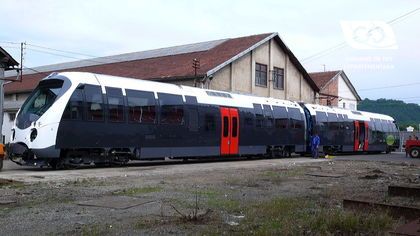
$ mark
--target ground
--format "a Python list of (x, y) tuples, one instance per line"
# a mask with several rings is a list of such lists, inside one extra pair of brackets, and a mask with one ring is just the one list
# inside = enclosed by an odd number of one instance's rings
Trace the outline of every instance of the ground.
[(0, 231), (2, 235), (93, 235), (190, 234), (197, 235), (244, 234), (267, 235), (291, 234), (295, 235), (344, 234), (387, 234), (408, 220), (401, 218), (393, 218), (385, 212), (351, 211), (342, 208), (342, 199), (357, 199), (420, 208), (419, 199), (387, 196), (388, 185), (420, 186), (420, 159), (407, 158), (401, 153), (388, 154), (349, 156), (342, 156), (331, 159), (314, 159), (303, 157), (296, 157), (281, 159), (267, 159), (175, 162), (138, 162), (125, 167), (91, 168), (58, 171), (36, 168), (23, 168), (7, 161), (0, 175)]

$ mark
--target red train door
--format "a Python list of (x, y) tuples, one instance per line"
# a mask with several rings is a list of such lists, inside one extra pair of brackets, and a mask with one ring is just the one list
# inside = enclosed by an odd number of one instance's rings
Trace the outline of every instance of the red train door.
[(359, 134), (360, 130), (359, 121), (354, 121), (354, 151), (358, 151), (359, 149)]
[(364, 123), (365, 132), (364, 143), (363, 147), (363, 151), (367, 151), (368, 149), (368, 145), (369, 141), (368, 143), (369, 137), (368, 135), (369, 131), (368, 123), (366, 120)]
[(231, 121), (231, 129), (230, 148), (230, 153), (231, 155), (238, 154), (239, 152), (239, 117), (238, 110), (234, 108), (229, 108)]
[(238, 154), (239, 136), (239, 119), (238, 110), (234, 108), (230, 108), (220, 107), (221, 119), (221, 138), (220, 151), (221, 155), (231, 155)]

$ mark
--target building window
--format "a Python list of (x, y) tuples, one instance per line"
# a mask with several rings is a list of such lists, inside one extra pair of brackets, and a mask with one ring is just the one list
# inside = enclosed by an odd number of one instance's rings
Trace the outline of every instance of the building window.
[(255, 72), (255, 82), (257, 86), (262, 86), (266, 87), (267, 85), (267, 65), (256, 63)]
[(274, 67), (273, 72), (273, 85), (274, 89), (278, 89), (283, 90), (284, 88), (284, 70), (285, 69), (281, 68)]

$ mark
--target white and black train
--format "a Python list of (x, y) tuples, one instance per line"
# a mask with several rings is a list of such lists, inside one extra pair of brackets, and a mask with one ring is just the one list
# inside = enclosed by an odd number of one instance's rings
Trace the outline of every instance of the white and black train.
[(271, 98), (258, 97), (141, 80), (88, 73), (74, 72), (52, 73), (42, 80), (23, 105), (18, 113), (12, 133), (11, 141), (7, 148), (9, 158), (19, 164), (30, 165), (49, 165), (56, 168), (96, 163), (126, 163), (130, 160), (154, 160), (166, 158), (199, 158), (206, 157), (223, 158), (227, 156), (285, 156), (294, 153), (303, 154), (310, 150), (309, 141), (311, 135), (314, 131), (319, 133), (321, 140), (321, 147), (326, 152), (388, 152), (398, 147), (399, 143), (398, 131), (392, 118), (385, 115), (339, 109), (316, 105), (299, 103)]

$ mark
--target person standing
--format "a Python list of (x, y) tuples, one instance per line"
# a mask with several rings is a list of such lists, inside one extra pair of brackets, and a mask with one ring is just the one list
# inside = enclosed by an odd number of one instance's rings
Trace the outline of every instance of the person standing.
[(314, 134), (311, 138), (311, 144), (312, 158), (318, 158), (319, 154), (318, 147), (319, 149), (320, 141), (320, 137), (319, 137), (317, 132), (314, 132)]

